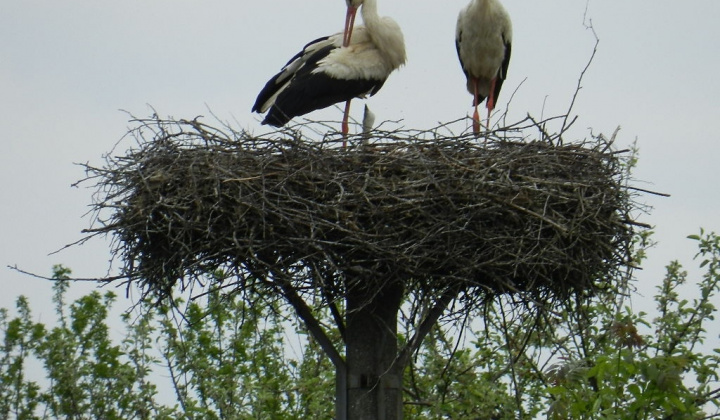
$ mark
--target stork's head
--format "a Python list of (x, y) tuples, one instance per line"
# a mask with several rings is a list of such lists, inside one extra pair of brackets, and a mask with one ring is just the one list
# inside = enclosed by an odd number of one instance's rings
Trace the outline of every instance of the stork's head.
[(347, 5), (347, 11), (345, 24), (343, 38), (343, 46), (345, 47), (349, 46), (351, 38), (352, 32), (357, 11), (362, 4), (364, 0), (345, 0)]

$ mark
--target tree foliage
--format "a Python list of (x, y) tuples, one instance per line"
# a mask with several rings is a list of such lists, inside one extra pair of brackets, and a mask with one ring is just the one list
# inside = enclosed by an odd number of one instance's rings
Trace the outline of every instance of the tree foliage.
[[(583, 419), (697, 419), (720, 417), (719, 349), (711, 349), (706, 340), (718, 338), (708, 328), (718, 309), (713, 304), (720, 288), (720, 236), (703, 232), (690, 238), (698, 243), (697, 261), (704, 274), (692, 282), (678, 261), (670, 263), (653, 299), (657, 307), (653, 314), (633, 310), (622, 290), (602, 291), (588, 303), (569, 301), (559, 308), (520, 307), (507, 296), (499, 296), (478, 315), (435, 327), (405, 372), (405, 417), (415, 419), (514, 419), (518, 418)], [(301, 332), (284, 307), (270, 300), (250, 305), (242, 296), (229, 297), (210, 292), (203, 301), (187, 302), (181, 318), (175, 308), (142, 306), (123, 316), (123, 337), (118, 344), (111, 336), (109, 309), (117, 300), (113, 292), (93, 292), (69, 304), (66, 300), (68, 269), (55, 266), (55, 325), (34, 322), (28, 298), (18, 297), (13, 318), (6, 309), (0, 310), (1, 347), (0, 352), (0, 419), (163, 419), (186, 418), (209, 419), (260, 419), (333, 418), (333, 367), (310, 337), (304, 337), (300, 356), (289, 351), (289, 337)]]
[[(552, 397), (549, 414), (552, 418), (659, 419), (698, 419), (709, 418), (705, 410), (712, 410), (718, 416), (718, 364), (720, 360), (720, 349), (709, 350), (705, 343), (708, 323), (713, 320), (716, 309), (712, 302), (720, 289), (720, 238), (713, 234), (690, 237), (698, 242), (700, 266), (706, 270), (702, 279), (697, 282), (697, 296), (687, 299), (681, 289), (687, 282), (687, 275), (678, 262), (670, 263), (655, 296), (657, 315), (653, 319), (645, 312), (634, 313), (628, 306), (614, 312), (601, 305), (591, 307), (593, 314), (599, 321), (590, 328), (583, 346), (558, 352), (560, 360), (548, 371), (552, 386), (547, 389)], [(712, 337), (715, 344), (718, 337), (715, 332)]]

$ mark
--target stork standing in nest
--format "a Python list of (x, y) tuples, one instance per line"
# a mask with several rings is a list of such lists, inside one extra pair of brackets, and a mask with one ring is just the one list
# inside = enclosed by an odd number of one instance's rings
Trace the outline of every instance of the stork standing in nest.
[(490, 115), (495, 106), (502, 85), (506, 77), (511, 53), (512, 26), (509, 14), (498, 0), (472, 0), (460, 13), (456, 28), (456, 47), (461, 66), (467, 78), (467, 89), (473, 96), (474, 113), (473, 118), (473, 130), (475, 134), (479, 134), (480, 124), (480, 119), (477, 106), (487, 97), (488, 120), (487, 125), (489, 129)]
[[(383, 85), (391, 73), (405, 63), (406, 55), (403, 35), (398, 24), (390, 18), (378, 16), (376, 0), (346, 0), (348, 7), (344, 32), (317, 39), (309, 43), (284, 66), (281, 71), (269, 80), (259, 94), (251, 111), (262, 113), (268, 112), (261, 124), (268, 124), (277, 127), (283, 126), (293, 118), (341, 102), (346, 102), (342, 125), (342, 135), (347, 136), (350, 101), (354, 98), (374, 95)], [(356, 13), (361, 6), (364, 25), (353, 28)]]

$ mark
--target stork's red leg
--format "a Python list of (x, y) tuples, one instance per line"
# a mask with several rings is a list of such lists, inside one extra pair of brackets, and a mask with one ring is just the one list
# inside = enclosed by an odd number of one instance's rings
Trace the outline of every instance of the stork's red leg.
[(346, 141), (347, 135), (349, 131), (349, 125), (348, 123), (351, 100), (347, 100), (343, 117), (342, 125), (343, 147), (346, 147)]
[(490, 130), (490, 117), (491, 113), (495, 106), (495, 90), (496, 82), (497, 78), (493, 78), (491, 81), (490, 88), (486, 104), (487, 110), (488, 110), (487, 125), (488, 130)]
[(474, 104), (473, 125), (473, 133), (477, 135), (480, 130), (480, 119), (478, 111), (478, 81), (475, 77), (472, 80), (473, 84), (474, 96), (473, 106)]

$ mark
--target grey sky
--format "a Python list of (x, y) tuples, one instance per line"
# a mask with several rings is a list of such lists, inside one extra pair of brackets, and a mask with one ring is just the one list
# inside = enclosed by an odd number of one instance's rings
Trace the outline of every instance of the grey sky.
[[(101, 277), (107, 268), (108, 242), (101, 240), (48, 257), (48, 253), (78, 238), (91, 221), (83, 217), (93, 191), (69, 187), (84, 174), (73, 162), (99, 162), (126, 131), (128, 118), (119, 108), (140, 116), (151, 115), (150, 104), (161, 114), (183, 119), (209, 114), (207, 106), (218, 116), (260, 133), (263, 129), (249, 110), (261, 86), (308, 41), (342, 30), (345, 6), (342, 0), (234, 0), (3, 0), (0, 22), (0, 136), (4, 150), (0, 155), (0, 285), (0, 307), (12, 306), (17, 294), (26, 294), (43, 304), (51, 293), (49, 284), (5, 269), (6, 264), (45, 274), (55, 262), (69, 265), (78, 276)], [(657, 226), (658, 247), (654, 248), (639, 279), (656, 282), (669, 258), (680, 258), (687, 264), (694, 253), (693, 244), (684, 238), (702, 226), (718, 232), (720, 134), (715, 124), (720, 114), (720, 83), (717, 78), (720, 4), (717, 0), (592, 0), (587, 11), (601, 40), (597, 56), (586, 77), (574, 112), (580, 115), (573, 134), (580, 138), (588, 136), (589, 128), (609, 135), (620, 124), (619, 146), (627, 146), (637, 138), (640, 149), (640, 165), (635, 174), (644, 187), (672, 194), (672, 198), (643, 197), (655, 210), (640, 220)], [(471, 101), (454, 50), (454, 28), (457, 14), (468, 0), (379, 0), (380, 15), (392, 16), (404, 29), (409, 63), (391, 76), (382, 90), (368, 102), (379, 121), (403, 119), (406, 128), (428, 128), (469, 114)], [(517, 87), (507, 121), (517, 121), (527, 114), (553, 116), (566, 110), (580, 73), (592, 51), (594, 38), (583, 26), (584, 1), (578, 0), (504, 1), (514, 23), (513, 53), (508, 77), (497, 107), (502, 110)], [(340, 111), (330, 109), (308, 117), (340, 119)], [(352, 116), (360, 118), (363, 103), (355, 101)], [(643, 286), (646, 297), (655, 292)], [(39, 310), (47, 318), (49, 309)]]

